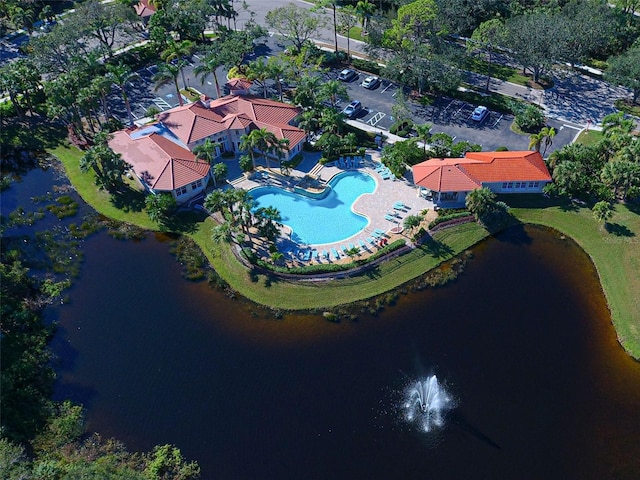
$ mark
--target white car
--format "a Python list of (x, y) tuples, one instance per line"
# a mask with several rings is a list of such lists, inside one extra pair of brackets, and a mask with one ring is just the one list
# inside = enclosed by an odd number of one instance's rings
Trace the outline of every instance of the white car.
[(380, 81), (379, 77), (373, 76), (369, 76), (363, 81), (362, 86), (367, 89), (373, 89), (379, 85)]
[(489, 114), (489, 109), (485, 106), (480, 106), (476, 107), (471, 116), (472, 121), (481, 122), (487, 118)]

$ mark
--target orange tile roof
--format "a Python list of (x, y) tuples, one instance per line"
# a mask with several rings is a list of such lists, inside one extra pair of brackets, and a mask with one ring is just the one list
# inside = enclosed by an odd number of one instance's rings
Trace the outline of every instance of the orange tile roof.
[[(483, 164), (471, 163), (460, 166), (470, 175), (484, 183), (519, 181), (551, 181), (551, 177), (543, 159), (539, 152), (531, 151), (510, 151), (505, 152), (468, 152), (465, 159), (479, 160), (487, 163)], [(487, 168), (487, 164), (492, 166)]]
[(180, 146), (171, 140), (159, 134), (155, 133), (137, 138), (131, 138), (126, 131), (117, 131), (109, 142), (109, 146), (117, 153), (121, 154), (124, 160), (131, 165), (138, 176), (144, 179), (148, 186), (154, 190), (169, 191), (186, 185), (203, 178), (209, 173), (210, 166), (207, 162), (197, 161), (194, 155), (188, 150)]
[(463, 191), (469, 191), (480, 187), (485, 183), (524, 181), (551, 181), (551, 177), (539, 152), (529, 151), (513, 151), (511, 152), (468, 152), (464, 158), (458, 158), (440, 159), (432, 158), (413, 167), (414, 183), (434, 191), (444, 192)]

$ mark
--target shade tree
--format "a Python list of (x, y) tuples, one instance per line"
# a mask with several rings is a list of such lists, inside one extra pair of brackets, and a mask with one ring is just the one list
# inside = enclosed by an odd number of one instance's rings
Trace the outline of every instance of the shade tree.
[(281, 35), (291, 41), (296, 49), (301, 49), (303, 45), (323, 28), (327, 25), (325, 18), (318, 14), (290, 3), (288, 5), (271, 10), (266, 14), (265, 19), (266, 24)]

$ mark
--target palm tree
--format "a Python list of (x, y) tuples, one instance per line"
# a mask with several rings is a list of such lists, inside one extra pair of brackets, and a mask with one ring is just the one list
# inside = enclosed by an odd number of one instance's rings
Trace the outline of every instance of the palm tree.
[(357, 14), (361, 19), (363, 32), (366, 32), (369, 20), (375, 12), (376, 8), (374, 4), (366, 0), (359, 0), (356, 5), (355, 10)]
[(262, 56), (247, 65), (246, 72), (247, 79), (249, 80), (258, 82), (263, 88), (263, 94), (264, 98), (267, 98), (267, 89), (266, 80), (271, 78), (268, 65)]
[(547, 148), (553, 144), (553, 138), (555, 137), (556, 133), (555, 129), (552, 127), (545, 127), (541, 130), (541, 134), (543, 134), (544, 142), (545, 146), (542, 155), (544, 156), (546, 153)]
[(304, 107), (316, 108), (319, 104), (318, 100), (319, 96), (320, 88), (322, 84), (322, 80), (319, 76), (304, 74), (299, 80), (295, 92), (294, 101), (295, 103)]
[(157, 73), (153, 78), (155, 84), (154, 91), (163, 86), (170, 83), (174, 85), (180, 106), (184, 105), (184, 103), (177, 80), (181, 70), (187, 63), (183, 60), (179, 60), (175, 65), (171, 63), (163, 63), (159, 64)]
[(166, 62), (170, 62), (174, 60), (179, 59), (191, 55), (195, 46), (195, 45), (191, 40), (178, 41), (171, 39), (168, 43), (166, 48), (160, 53), (160, 57)]
[(340, 132), (344, 124), (344, 116), (343, 114), (332, 109), (327, 108), (322, 111), (319, 123), (320, 123), (321, 127), (330, 132), (336, 134)]
[(298, 123), (298, 127), (305, 131), (307, 137), (313, 130), (314, 132), (318, 125), (318, 120), (316, 117), (316, 112), (312, 110), (308, 110), (301, 113), (300, 119)]
[(415, 125), (414, 127), (417, 133), (418, 138), (423, 142), (423, 150), (426, 155), (427, 143), (430, 138), (431, 134), (432, 124), (421, 124), (419, 125)]
[(91, 83), (91, 87), (96, 93), (100, 98), (103, 110), (104, 117), (108, 119), (110, 115), (110, 111), (108, 105), (107, 99), (107, 95), (110, 91), (113, 83), (111, 76), (107, 75), (103, 76), (97, 76), (92, 79)]
[(543, 138), (541, 132), (538, 132), (540, 133), (530, 135), (528, 148), (531, 150), (531, 149), (535, 149), (535, 151), (539, 152), (541, 147), (542, 139)]
[(179, 70), (182, 75), (183, 85), (186, 89), (186, 82), (183, 70), (187, 63), (183, 61), (184, 57), (190, 56), (195, 48), (195, 44), (191, 40), (177, 41), (171, 39), (164, 50), (160, 54), (161, 58), (167, 63), (172, 63), (177, 59), (180, 66)]
[(467, 209), (479, 220), (487, 214), (494, 210), (496, 202), (496, 196), (488, 187), (483, 187), (474, 190), (468, 193), (465, 201)]
[(210, 73), (212, 75), (215, 83), (216, 92), (218, 98), (221, 96), (219, 83), (216, 72), (217, 68), (221, 67), (223, 63), (218, 51), (211, 47), (206, 53), (199, 64), (194, 68), (195, 75), (200, 77), (201, 82), (203, 85), (206, 78)]
[(341, 99), (348, 99), (348, 92), (346, 86), (341, 82), (337, 80), (330, 80), (320, 86), (320, 94), (321, 98), (329, 100), (331, 107), (335, 108), (338, 104)]
[(341, 33), (346, 34), (347, 40), (347, 57), (350, 58), (350, 34), (353, 27), (357, 25), (356, 10), (353, 5), (345, 5), (341, 10), (339, 15), (340, 19), (339, 25)]
[(406, 217), (405, 218), (403, 222), (403, 226), (409, 230), (412, 235), (414, 230), (414, 229), (420, 226), (421, 223), (423, 219), (423, 217), (419, 215), (410, 215)]
[(267, 168), (270, 168), (268, 158), (268, 153), (272, 153), (280, 158), (288, 144), (288, 139), (278, 139), (275, 134), (264, 128), (252, 130), (249, 134), (242, 137), (240, 148), (243, 150), (249, 150), (255, 169), (255, 159), (252, 151), (257, 150), (262, 153), (267, 164)]
[(211, 165), (213, 165), (215, 159), (218, 155), (218, 148), (220, 145), (220, 143), (211, 141), (211, 138), (206, 138), (203, 143), (193, 148), (192, 152), (196, 157), (197, 160), (200, 159), (207, 161)]
[(217, 181), (224, 179), (227, 176), (228, 172), (228, 168), (226, 164), (224, 163), (216, 163), (213, 167), (212, 173), (212, 177), (214, 181), (214, 186), (217, 187)]
[(606, 227), (608, 221), (613, 215), (613, 208), (610, 202), (604, 200), (598, 202), (594, 205), (592, 209), (594, 217), (598, 222), (603, 222)]
[(107, 70), (107, 76), (111, 82), (119, 87), (127, 112), (130, 125), (134, 123), (131, 107), (125, 87), (127, 83), (136, 73), (132, 72), (128, 66), (122, 63), (119, 63), (115, 65), (107, 64), (106, 68)]
[(270, 77), (275, 80), (278, 89), (279, 95), (279, 100), (282, 101), (282, 79), (286, 73), (287, 69), (285, 65), (279, 58), (275, 57), (270, 57), (267, 63), (267, 71)]

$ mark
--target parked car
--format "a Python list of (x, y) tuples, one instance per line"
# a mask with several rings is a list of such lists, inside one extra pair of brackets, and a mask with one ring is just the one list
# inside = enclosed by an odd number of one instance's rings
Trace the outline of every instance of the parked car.
[(476, 107), (471, 116), (472, 121), (481, 122), (487, 118), (489, 114), (489, 109), (485, 106), (480, 106)]
[(337, 79), (345, 82), (349, 82), (351, 81), (358, 76), (357, 72), (351, 69), (345, 69), (340, 72)]
[(380, 79), (378, 77), (374, 76), (369, 76), (363, 81), (362, 86), (367, 89), (372, 89), (376, 88), (379, 84), (380, 83)]
[(353, 100), (347, 107), (346, 106), (342, 113), (349, 118), (353, 118), (359, 113), (362, 111), (363, 107), (361, 102), (357, 100)]

